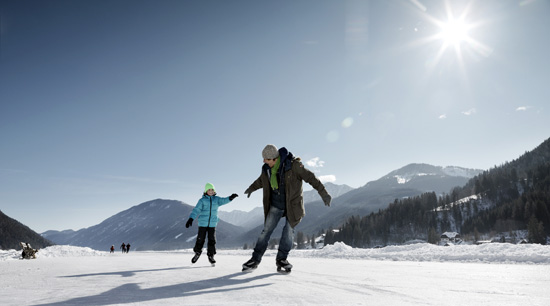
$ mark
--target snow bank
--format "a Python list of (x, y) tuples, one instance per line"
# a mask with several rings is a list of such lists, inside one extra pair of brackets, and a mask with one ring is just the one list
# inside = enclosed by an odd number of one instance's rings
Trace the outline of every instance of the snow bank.
[[(74, 257), (97, 256), (105, 256), (108, 252), (99, 251), (86, 247), (79, 247), (64, 245), (57, 245), (44, 248), (39, 250), (37, 254), (37, 259), (43, 257)], [(21, 259), (21, 250), (0, 250), (0, 261), (12, 259)]]
[(373, 249), (358, 249), (348, 246), (340, 242), (338, 242), (333, 245), (328, 245), (319, 250), (293, 251), (290, 256), (309, 257), (344, 258), (355, 259), (378, 260), (409, 261), (427, 261), (444, 262), (448, 261), (461, 262), (508, 263), (550, 264), (550, 246), (546, 246), (535, 244), (523, 244), (519, 245), (503, 243), (495, 243), (479, 245), (467, 245), (441, 246), (425, 243), (421, 243), (402, 246), (388, 246), (383, 248)]
[(17, 251), (12, 249), (13, 250), (0, 250), (0, 261), (4, 261), (8, 259), (16, 259), (21, 257), (21, 251)]
[(86, 247), (78, 247), (63, 245), (57, 245), (55, 246), (51, 246), (40, 250), (38, 254), (39, 257), (73, 257), (94, 256), (105, 256), (109, 252), (99, 251)]
[[(543, 264), (550, 264), (550, 247), (536, 244), (522, 244), (518, 245), (505, 243), (493, 243), (478, 245), (467, 245), (439, 246), (426, 243), (422, 243), (400, 246), (390, 246), (374, 249), (365, 249), (353, 248), (341, 242), (337, 242), (333, 245), (327, 245), (323, 249), (303, 250), (292, 250), (290, 256), (304, 258), (332, 258), (356, 260), (414, 261), (429, 262), (463, 262), (496, 263)], [(39, 250), (37, 258), (53, 257), (107, 256), (108, 252), (98, 251), (88, 248), (62, 245), (49, 247)], [(219, 255), (231, 255), (249, 257), (253, 250), (218, 250)], [(16, 250), (0, 251), (0, 261), (20, 258), (21, 252)], [(172, 251), (157, 251), (164, 253), (172, 253), (177, 252), (192, 253), (191, 249)], [(267, 250), (265, 256), (275, 256), (278, 250)], [(154, 251), (147, 251), (146, 254)]]

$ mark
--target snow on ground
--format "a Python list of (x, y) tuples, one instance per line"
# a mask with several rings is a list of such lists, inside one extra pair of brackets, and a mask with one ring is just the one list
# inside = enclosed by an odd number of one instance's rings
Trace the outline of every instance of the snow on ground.
[(19, 261), (20, 251), (0, 251), (0, 304), (7, 305), (247, 305), (510, 305), (550, 305), (550, 293), (546, 288), (550, 281), (550, 246), (500, 244), (468, 245), (444, 247), (427, 244), (416, 244), (404, 246), (393, 246), (377, 249), (355, 249), (340, 243), (317, 250), (293, 250), (288, 259), (295, 267), (290, 275), (278, 275), (274, 264), (276, 251), (268, 249), (260, 266), (253, 273), (241, 273), (241, 265), (251, 257), (251, 250), (218, 250), (216, 267), (211, 267), (203, 255), (196, 264), (191, 265), (192, 250), (153, 252), (110, 253), (72, 246), (54, 246), (39, 250), (37, 259)]

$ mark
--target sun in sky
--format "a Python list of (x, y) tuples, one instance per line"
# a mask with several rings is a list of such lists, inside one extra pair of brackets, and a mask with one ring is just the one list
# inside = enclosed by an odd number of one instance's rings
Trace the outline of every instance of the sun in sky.
[(440, 74), (444, 71), (459, 74), (460, 86), (469, 92), (471, 88), (470, 79), (468, 75), (468, 65), (473, 64), (484, 58), (488, 58), (492, 54), (492, 49), (477, 39), (480, 35), (479, 30), (489, 21), (476, 18), (476, 8), (472, 1), (465, 3), (466, 2), (443, 1), (438, 3), (443, 5), (442, 9), (438, 13), (437, 9), (424, 7), (419, 1), (410, 0), (414, 3), (417, 3), (416, 8), (420, 14), (421, 19), (427, 22), (430, 26), (424, 27), (420, 37), (411, 43), (411, 47), (430, 46), (430, 48), (423, 50), (431, 50), (426, 55), (425, 66), (427, 70), (427, 77)]
[(451, 19), (444, 23), (440, 23), (441, 31), (438, 35), (443, 42), (443, 48), (445, 49), (450, 46), (454, 46), (455, 48), (459, 48), (462, 42), (467, 42), (472, 39), (468, 35), (468, 31), (471, 25), (466, 23), (461, 19), (455, 19), (451, 17)]
[(436, 31), (433, 35), (421, 40), (425, 43), (440, 43), (440, 47), (434, 62), (435, 64), (439, 63), (444, 55), (450, 51), (454, 51), (461, 67), (464, 68), (464, 60), (463, 55), (465, 50), (472, 51), (480, 55), (487, 57), (493, 51), (489, 47), (474, 38), (476, 29), (483, 25), (483, 20), (470, 20), (472, 7), (471, 2), (461, 10), (452, 7), (450, 1), (445, 1), (445, 5), (446, 17), (439, 19), (424, 12), (424, 18), (436, 26)]

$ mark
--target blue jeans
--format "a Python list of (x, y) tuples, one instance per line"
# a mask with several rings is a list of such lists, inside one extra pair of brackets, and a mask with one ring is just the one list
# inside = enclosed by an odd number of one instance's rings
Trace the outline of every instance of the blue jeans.
[[(255, 261), (260, 262), (267, 248), (272, 233), (276, 227), (283, 215), (285, 211), (272, 206), (271, 206), (262, 231), (256, 243), (252, 257)], [(285, 223), (280, 240), (276, 260), (282, 260), (286, 259), (292, 247), (294, 230), (290, 225), (287, 219), (285, 217)]]

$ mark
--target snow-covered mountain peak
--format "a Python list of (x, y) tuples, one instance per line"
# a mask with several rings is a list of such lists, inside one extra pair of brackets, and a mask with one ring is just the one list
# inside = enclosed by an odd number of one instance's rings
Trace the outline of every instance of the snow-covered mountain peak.
[(453, 166), (442, 167), (440, 166), (435, 166), (427, 164), (421, 164), (413, 163), (394, 171), (382, 178), (394, 180), (399, 184), (405, 184), (417, 177), (430, 176), (445, 176), (458, 177), (471, 178), (478, 174), (482, 172), (482, 170), (476, 169), (471, 169)]
[(405, 184), (415, 177), (426, 176), (433, 175), (437, 175), (434, 173), (407, 173), (403, 175), (394, 175), (394, 177), (397, 181), (398, 184)]
[[(338, 197), (354, 189), (354, 188), (344, 184), (340, 185), (334, 184), (335, 183), (325, 182), (324, 185), (327, 191), (332, 197), (333, 199)], [(303, 194), (304, 203), (307, 203), (321, 200), (320, 196), (316, 190), (311, 190), (307, 191), (304, 191)]]
[(483, 172), (483, 170), (477, 169), (470, 169), (461, 167), (453, 166), (448, 166), (443, 168), (442, 169), (442, 170), (446, 175), (453, 176), (461, 177), (472, 178), (479, 174), (479, 173)]

